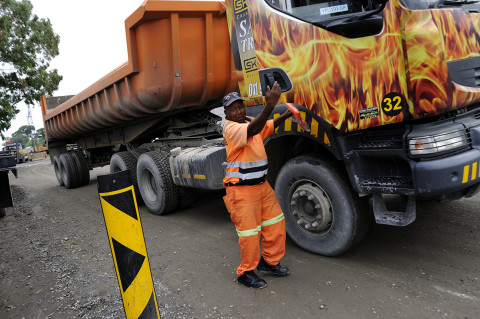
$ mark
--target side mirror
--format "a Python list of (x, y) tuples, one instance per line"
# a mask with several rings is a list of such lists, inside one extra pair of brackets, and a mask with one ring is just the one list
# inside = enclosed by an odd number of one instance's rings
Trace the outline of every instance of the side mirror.
[(262, 93), (264, 96), (266, 93), (267, 85), (271, 88), (276, 80), (281, 87), (282, 93), (290, 91), (293, 87), (291, 80), (288, 75), (283, 69), (277, 68), (267, 68), (259, 70), (260, 81)]

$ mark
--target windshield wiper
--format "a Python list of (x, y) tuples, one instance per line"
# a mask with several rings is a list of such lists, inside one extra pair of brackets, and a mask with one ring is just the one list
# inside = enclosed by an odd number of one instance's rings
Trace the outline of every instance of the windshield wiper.
[(442, 6), (460, 6), (466, 4), (470, 4), (480, 2), (477, 0), (439, 0), (430, 5), (429, 8), (438, 8)]

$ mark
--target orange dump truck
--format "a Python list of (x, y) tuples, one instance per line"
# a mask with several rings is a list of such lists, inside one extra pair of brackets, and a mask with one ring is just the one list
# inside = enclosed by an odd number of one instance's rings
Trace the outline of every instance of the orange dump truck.
[[(60, 185), (72, 188), (89, 183), (89, 169), (108, 164), (112, 172), (128, 169), (138, 195), (153, 214), (162, 214), (192, 204), (196, 189), (221, 189), (224, 172), (225, 152), (218, 116), (209, 111), (221, 105), (221, 99), (228, 92), (238, 89), (246, 100), (249, 115), (254, 116), (260, 112), (266, 85), (278, 81), (284, 91), (272, 117), (283, 113), (288, 104), (296, 106), (310, 130), (289, 119), (265, 142), (269, 160), (268, 180), (274, 187), (284, 212), (289, 236), (300, 246), (308, 251), (331, 256), (340, 254), (361, 240), (370, 223), (372, 211), (377, 223), (403, 226), (415, 221), (417, 198), (451, 200), (475, 195), (480, 189), (480, 7), (478, 1), (428, 0), (362, 0), (312, 1), (290, 0), (176, 1), (148, 0), (125, 21), (129, 60), (82, 92), (68, 99), (41, 98), (49, 152)], [(384, 197), (387, 193), (397, 195), (405, 201), (404, 211), (392, 211), (387, 208)]]

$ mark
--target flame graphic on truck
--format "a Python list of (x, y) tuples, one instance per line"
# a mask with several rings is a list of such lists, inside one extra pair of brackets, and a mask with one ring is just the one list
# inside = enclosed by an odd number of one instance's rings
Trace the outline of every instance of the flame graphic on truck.
[[(383, 12), (384, 28), (378, 35), (355, 38), (347, 38), (291, 17), (260, 1), (248, 0), (248, 4), (254, 36), (259, 68), (279, 67), (285, 70), (293, 82), (293, 90), (283, 95), (280, 101), (303, 105), (341, 131), (353, 131), (441, 113), (480, 101), (480, 88), (465, 87), (451, 81), (446, 62), (479, 55), (480, 17), (476, 14), (461, 13), (457, 10), (437, 10), (411, 11), (402, 6), (398, 0), (390, 0)], [(382, 111), (376, 117), (360, 117), (361, 111), (370, 108), (380, 107), (388, 93), (394, 93), (406, 100), (405, 106), (397, 115), (391, 116)], [(237, 70), (237, 79), (242, 93), (244, 85), (243, 75)], [(249, 104), (259, 103), (255, 100)]]

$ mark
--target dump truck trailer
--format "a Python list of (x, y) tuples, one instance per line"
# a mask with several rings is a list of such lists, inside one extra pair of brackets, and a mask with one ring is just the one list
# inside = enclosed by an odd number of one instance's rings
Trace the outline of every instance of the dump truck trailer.
[[(284, 93), (272, 114), (273, 119), (285, 111), (288, 103), (298, 109), (309, 130), (294, 120), (286, 120), (265, 143), (269, 162), (267, 179), (274, 188), (284, 213), (289, 236), (303, 249), (328, 256), (341, 254), (359, 242), (367, 231), (373, 214), (377, 223), (399, 226), (409, 225), (416, 218), (416, 200), (454, 200), (478, 194), (480, 184), (480, 4), (474, 1), (354, 0), (323, 1), (275, 0), (191, 1), (147, 0), (125, 21), (128, 61), (80, 93), (64, 100), (43, 97), (41, 102), (49, 153), (60, 185), (73, 188), (89, 183), (89, 169), (110, 164), (110, 171), (129, 170), (137, 195), (152, 213), (160, 215), (186, 206), (194, 202), (196, 189), (221, 190), (226, 158), (220, 117), (210, 111), (221, 106), (221, 99), (228, 92), (238, 90), (244, 98), (249, 115), (254, 116), (261, 111), (266, 86), (278, 81)], [(400, 212), (386, 206), (385, 195), (396, 195), (405, 201)]]

